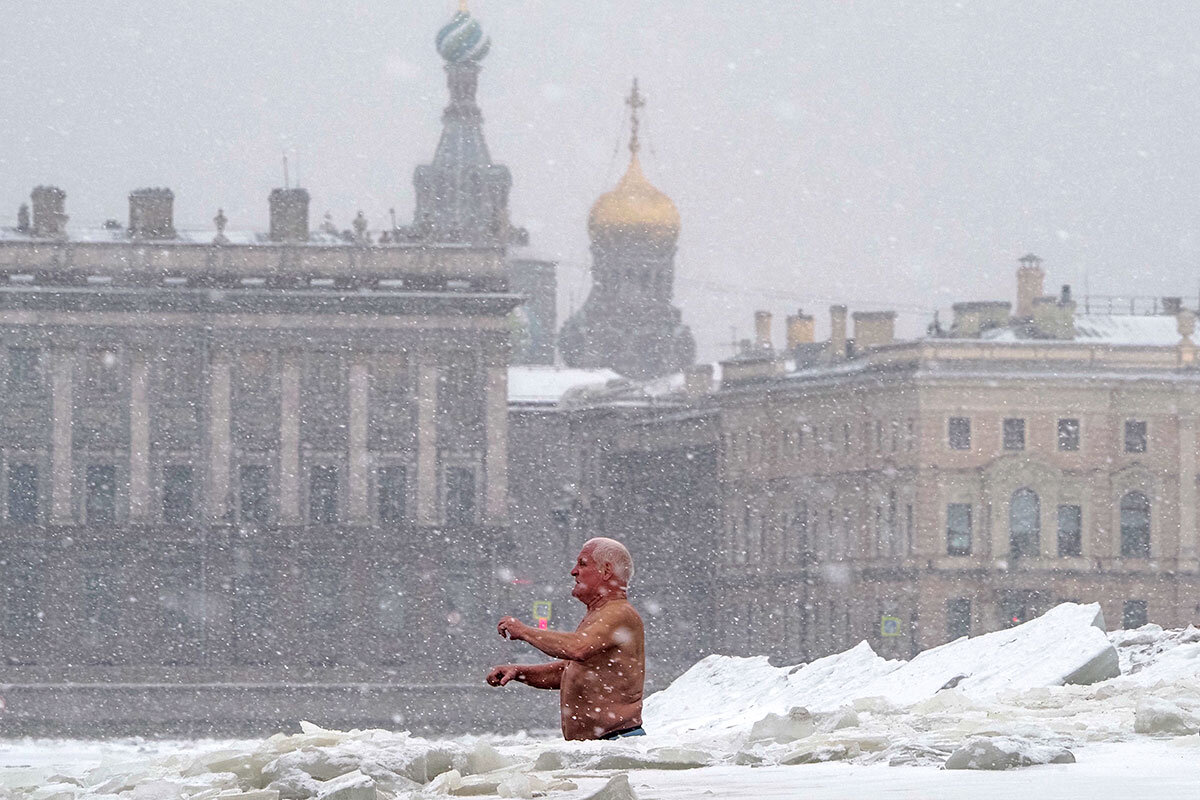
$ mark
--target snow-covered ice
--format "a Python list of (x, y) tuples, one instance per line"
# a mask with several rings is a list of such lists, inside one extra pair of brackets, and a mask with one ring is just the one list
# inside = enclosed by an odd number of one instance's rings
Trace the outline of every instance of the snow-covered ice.
[(0, 745), (0, 798), (43, 800), (175, 798), (182, 800), (384, 800), (388, 798), (466, 796), (586, 798), (594, 794), (641, 798), (914, 796), (1103, 798), (1131, 792), (1171, 798), (1197, 786), (1195, 770), (1200, 754), (1200, 629), (1169, 631), (1153, 625), (1105, 635), (1096, 605), (1063, 604), (1038, 619), (1011, 629), (955, 642), (924, 652), (909, 662), (884, 660), (863, 643), (842, 653), (794, 667), (774, 667), (764, 658), (708, 657), (646, 702), (647, 737), (613, 742), (570, 743), (548, 738), (492, 735), (435, 740), (381, 730), (339, 732), (305, 723), (300, 733), (239, 742), (129, 742), (11, 741)]

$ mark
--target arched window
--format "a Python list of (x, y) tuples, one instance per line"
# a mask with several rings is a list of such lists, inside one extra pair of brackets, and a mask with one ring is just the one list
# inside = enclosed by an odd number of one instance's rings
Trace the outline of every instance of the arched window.
[(1121, 556), (1126, 557), (1148, 558), (1150, 554), (1150, 502), (1146, 495), (1138, 491), (1131, 491), (1122, 497), (1120, 504)]
[(1040, 501), (1038, 495), (1030, 489), (1022, 488), (1014, 492), (1011, 498), (1009, 519), (1010, 537), (1010, 556), (1014, 558), (1036, 556), (1040, 553)]

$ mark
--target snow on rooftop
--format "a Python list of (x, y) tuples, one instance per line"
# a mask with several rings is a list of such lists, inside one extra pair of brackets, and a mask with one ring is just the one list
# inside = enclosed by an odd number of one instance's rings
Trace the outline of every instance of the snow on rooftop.
[[(1077, 314), (1075, 318), (1075, 342), (1098, 344), (1146, 346), (1176, 346), (1180, 340), (1175, 315), (1133, 315)], [(993, 329), (983, 333), (981, 338), (989, 341), (1004, 342), (1026, 341), (1011, 327)]]
[(508, 367), (508, 399), (510, 403), (529, 404), (543, 404), (558, 403), (570, 390), (582, 387), (595, 387), (602, 386), (613, 380), (621, 379), (620, 374), (608, 369), (579, 369), (554, 366), (526, 365)]

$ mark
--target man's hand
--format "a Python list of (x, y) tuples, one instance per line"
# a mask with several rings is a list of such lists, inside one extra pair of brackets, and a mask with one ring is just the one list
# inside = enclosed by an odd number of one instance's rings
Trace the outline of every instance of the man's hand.
[(485, 681), (492, 686), (504, 686), (509, 682), (516, 679), (520, 671), (520, 667), (510, 664), (495, 666), (488, 674)]
[(498, 624), (498, 632), (501, 637), (514, 640), (524, 640), (526, 637), (526, 633), (532, 629), (514, 617), (506, 616), (501, 619)]

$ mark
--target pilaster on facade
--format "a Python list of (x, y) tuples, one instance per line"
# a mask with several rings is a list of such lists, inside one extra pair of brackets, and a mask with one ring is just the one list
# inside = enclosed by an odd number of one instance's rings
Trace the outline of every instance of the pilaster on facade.
[(151, 514), (150, 491), (150, 419), (148, 399), (148, 361), (145, 351), (137, 351), (132, 355), (130, 378), (130, 402), (129, 499), (130, 519), (137, 521), (145, 520)]
[(229, 511), (231, 458), (232, 454), (231, 427), (231, 362), (229, 352), (222, 350), (212, 352), (209, 366), (208, 431), (209, 461), (206, 507), (206, 515), (212, 523), (223, 519)]
[(430, 526), (438, 524), (438, 444), (437, 421), (438, 386), (439, 370), (432, 356), (425, 356), (418, 365), (417, 388), (417, 456), (416, 518), (419, 525)]
[(1197, 486), (1196, 431), (1197, 419), (1194, 413), (1182, 412), (1179, 423), (1179, 570), (1185, 572), (1195, 572), (1200, 571), (1197, 548)]
[(300, 470), (299, 448), (300, 436), (300, 380), (301, 376), (300, 353), (296, 351), (285, 351), (281, 357), (279, 462), (279, 506), (280, 519), (283, 524), (298, 524), (300, 520), (300, 494), (299, 490)]
[(484, 524), (490, 526), (504, 525), (507, 521), (507, 470), (508, 466), (507, 433), (507, 367), (488, 367), (486, 389), (486, 452), (485, 457), (486, 495)]
[(73, 522), (72, 488), (74, 467), (73, 450), (73, 419), (74, 369), (76, 354), (73, 349), (56, 349), (52, 351), (51, 380), (53, 419), (51, 461), (51, 501), (50, 524), (67, 525)]
[(352, 361), (349, 371), (349, 433), (348, 495), (350, 521), (355, 524), (366, 524), (369, 519), (369, 482), (370, 456), (368, 451), (369, 375), (365, 355), (357, 352)]

